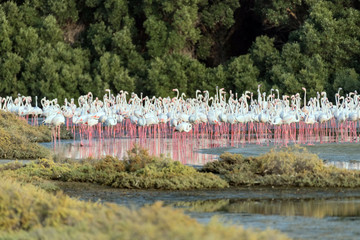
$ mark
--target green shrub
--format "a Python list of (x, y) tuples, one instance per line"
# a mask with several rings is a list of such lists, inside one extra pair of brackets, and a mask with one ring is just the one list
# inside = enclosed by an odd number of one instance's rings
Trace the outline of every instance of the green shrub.
[(227, 181), (230, 186), (256, 185), (269, 186), (284, 186), (317, 187), (360, 187), (360, 172), (351, 170), (339, 169), (332, 166), (326, 166), (322, 160), (317, 155), (310, 153), (304, 148), (296, 146), (278, 151), (271, 150), (271, 151), (258, 157), (252, 157), (244, 158), (242, 155), (226, 153), (222, 154), (218, 162), (207, 163), (201, 171), (217, 173)]
[(138, 146), (139, 145), (135, 145), (133, 148), (128, 151), (127, 150), (127, 155), (124, 159), (125, 164), (126, 166), (126, 170), (130, 172), (134, 172), (145, 167), (147, 164), (152, 162), (156, 159), (154, 157), (149, 155), (147, 150)]
[(50, 155), (50, 151), (44, 147), (41, 146), (33, 142), (29, 142), (25, 136), (20, 133), (7, 131), (4, 129), (0, 128), (0, 158), (7, 159), (34, 159), (43, 157), (47, 157)]
[(95, 166), (95, 170), (99, 171), (112, 172), (121, 172), (125, 171), (125, 163), (114, 157), (110, 156), (106, 156), (106, 157), (102, 159), (95, 163), (94, 168)]
[[(36, 142), (47, 142), (51, 141), (51, 129), (47, 126), (31, 126), (24, 120), (11, 113), (0, 110), (0, 158), (9, 159), (34, 159), (48, 157), (50, 156), (50, 151), (46, 148), (37, 144)], [(69, 131), (63, 130), (61, 134), (61, 138), (71, 138)]]
[(15, 181), (0, 177), (0, 224), (0, 239), (7, 239), (154, 239), (158, 240), (165, 239), (251, 239), (289, 239), (285, 235), (273, 230), (259, 231), (245, 230), (241, 227), (231, 226), (226, 227), (213, 220), (207, 225), (203, 225), (188, 216), (183, 214), (181, 210), (163, 206), (158, 202), (151, 206), (147, 206), (137, 210), (133, 210), (113, 204), (106, 204), (83, 202), (69, 197), (60, 192), (55, 195), (50, 194), (39, 188), (29, 184), (21, 184)]
[(268, 153), (265, 154), (258, 157), (257, 160), (260, 164), (260, 171), (264, 174), (291, 174), (302, 173), (306, 172), (317, 173), (325, 170), (325, 166), (322, 160), (315, 154), (310, 153), (304, 148), (296, 147), (295, 147), (280, 151), (276, 151), (272, 150)]
[[(226, 181), (211, 173), (200, 173), (191, 167), (183, 165), (179, 162), (164, 158), (159, 158), (149, 155), (146, 150), (140, 148), (137, 146), (130, 150), (128, 155), (123, 161), (113, 157), (109, 156), (99, 160), (89, 159), (78, 161), (64, 161), (55, 162), (50, 159), (39, 159), (38, 161), (30, 163), (23, 167), (12, 171), (20, 175), (37, 177), (49, 180), (53, 180), (83, 182), (88, 182), (106, 185), (118, 188), (158, 189), (168, 189), (179, 190), (190, 189), (221, 188), (228, 187)], [(11, 171), (9, 167), (3, 170)]]

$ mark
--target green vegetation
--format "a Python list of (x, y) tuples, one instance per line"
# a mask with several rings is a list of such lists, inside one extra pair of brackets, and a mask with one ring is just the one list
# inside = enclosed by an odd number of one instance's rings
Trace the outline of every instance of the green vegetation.
[[(51, 129), (47, 126), (32, 126), (27, 123), (26, 120), (21, 119), (13, 114), (5, 112), (0, 110), (0, 158), (4, 159), (34, 159), (46, 157), (50, 156), (50, 151), (44, 147), (37, 144), (37, 142), (47, 142), (51, 141)], [(70, 133), (67, 131), (62, 131), (61, 138), (70, 138)]]
[(0, 182), (0, 229), (0, 239), (7, 239), (121, 239), (220, 239), (289, 239), (284, 235), (274, 230), (259, 231), (245, 230), (241, 227), (225, 227), (214, 220), (209, 225), (203, 225), (185, 215), (179, 210), (175, 210), (169, 207), (163, 207), (161, 203), (157, 203), (151, 206), (144, 207), (138, 210), (133, 210), (113, 204), (103, 204), (80, 201), (69, 197), (60, 192), (55, 195), (46, 192), (30, 184), (23, 184), (1, 177)]
[(304, 148), (296, 147), (278, 151), (271, 150), (270, 152), (258, 157), (248, 157), (246, 158), (239, 154), (235, 154), (225, 153), (221, 155), (219, 161), (208, 163), (203, 167), (202, 171), (219, 174), (232, 186), (250, 186), (254, 185), (269, 186), (284, 186), (307, 187), (360, 187), (360, 171), (340, 169), (333, 166), (326, 166), (320, 158), (315, 154), (310, 153)]
[(15, 133), (23, 135), (28, 141), (33, 142), (46, 142), (51, 141), (51, 131), (48, 127), (43, 125), (41, 126), (37, 126), (35, 127), (28, 124), (26, 120), (20, 118), (14, 114), (8, 112), (0, 111), (0, 128), (5, 131), (11, 133)]
[(326, 90), (330, 97), (340, 85), (347, 92), (360, 88), (360, 4), (358, 0), (289, 0), (272, 1), (224, 0), (191, 0), (187, 1), (161, 0), (107, 0), (103, 1), (93, 0), (80, 1), (72, 0), (55, 1), (39, 0), (24, 0), (20, 1), (1, 1), (0, 10), (0, 96), (20, 94), (59, 99), (61, 103), (66, 98), (75, 98), (90, 91), (101, 97), (107, 87), (117, 92), (123, 90), (141, 92), (147, 95), (173, 96), (171, 89), (176, 88), (190, 96), (194, 96), (196, 89), (207, 89), (214, 93), (216, 85), (241, 93), (246, 90), (254, 90), (261, 82), (263, 91), (278, 87), (282, 94), (300, 92), (302, 87), (308, 87), (310, 97), (318, 91)]
[(44, 147), (40, 146), (35, 142), (44, 141), (51, 141), (51, 131), (45, 126), (37, 127), (33, 127), (28, 124), (25, 120), (22, 120), (10, 113), (6, 113), (0, 110), (0, 158), (15, 159), (34, 159), (39, 158), (46, 157), (50, 155), (50, 151)]
[(158, 189), (184, 190), (189, 189), (222, 188), (228, 187), (228, 184), (221, 178), (211, 173), (202, 173), (198, 172), (192, 167), (182, 165), (180, 162), (162, 157), (159, 158), (149, 155), (146, 150), (135, 147), (128, 152), (128, 157), (122, 160), (109, 156), (99, 160), (88, 159), (80, 161), (65, 160), (64, 162), (54, 162), (53, 160), (43, 159), (22, 166), (11, 164), (5, 165), (0, 169), (2, 175), (17, 176), (26, 179), (34, 177), (50, 180), (82, 182), (88, 182), (100, 184), (118, 188)]
[(27, 182), (34, 182), (46, 189), (58, 189), (54, 185), (43, 180), (51, 180), (67, 182), (89, 182), (119, 188), (184, 190), (189, 189), (223, 188), (231, 186), (279, 186), (302, 187), (360, 187), (360, 171), (340, 169), (333, 166), (326, 166), (318, 156), (310, 153), (305, 148), (294, 147), (279, 151), (272, 151), (258, 157), (244, 157), (239, 154), (223, 153), (218, 161), (210, 162), (198, 171), (191, 167), (183, 165), (179, 162), (163, 157), (150, 156), (147, 151), (136, 146), (128, 152), (128, 156), (122, 160), (109, 156), (99, 160), (87, 159), (76, 161), (68, 159), (63, 160), (41, 159), (25, 165), (17, 162), (6, 164), (0, 167), (1, 174), (10, 177), (20, 178)]

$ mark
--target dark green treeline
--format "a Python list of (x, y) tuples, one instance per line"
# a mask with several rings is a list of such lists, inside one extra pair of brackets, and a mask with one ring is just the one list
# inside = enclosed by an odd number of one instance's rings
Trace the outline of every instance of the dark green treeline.
[(0, 96), (20, 94), (60, 99), (73, 98), (91, 91), (97, 96), (102, 96), (108, 87), (116, 92), (122, 90), (159, 96), (173, 96), (172, 88), (176, 88), (190, 96), (194, 96), (196, 89), (215, 91), (215, 85), (241, 93), (246, 90), (256, 90), (258, 84), (262, 84), (262, 91), (278, 88), (281, 94), (293, 94), (305, 87), (313, 97), (317, 91), (327, 91), (331, 97), (339, 86), (346, 92), (360, 89), (360, 0), (282, 0), (276, 1), (264, 0), (20, 0), (16, 1), (1, 1), (0, 10)]

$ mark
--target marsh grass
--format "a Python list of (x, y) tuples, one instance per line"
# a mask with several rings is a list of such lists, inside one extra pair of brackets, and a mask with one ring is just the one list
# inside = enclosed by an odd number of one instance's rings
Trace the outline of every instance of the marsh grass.
[(43, 157), (47, 157), (50, 155), (50, 151), (44, 147), (34, 142), (29, 141), (27, 137), (19, 132), (15, 132), (11, 130), (6, 130), (0, 127), (0, 158), (5, 159), (34, 159)]
[(55, 195), (29, 184), (25, 184), (0, 177), (0, 202), (0, 239), (7, 239), (159, 239), (255, 239), (288, 239), (288, 237), (276, 231), (271, 230), (261, 231), (245, 230), (241, 227), (229, 226), (223, 226), (215, 220), (206, 225), (202, 225), (195, 220), (184, 214), (181, 210), (163, 206), (161, 202), (135, 210), (113, 204), (104, 204), (80, 201), (69, 197), (60, 192)]
[(23, 183), (30, 183), (35, 186), (39, 187), (49, 192), (55, 192), (60, 191), (60, 187), (58, 187), (58, 184), (54, 181), (38, 177), (39, 176), (33, 176), (26, 174), (19, 174), (17, 170), (25, 167), (27, 165), (25, 164), (17, 161), (13, 161), (6, 164), (4, 164), (0, 165), (0, 175), (4, 178), (10, 179)]
[(273, 150), (258, 157), (245, 157), (239, 154), (235, 154), (225, 153), (221, 155), (219, 161), (208, 163), (202, 168), (201, 172), (212, 172), (220, 175), (232, 186), (256, 185), (267, 186), (284, 186), (307, 187), (360, 187), (360, 171), (340, 169), (333, 166), (326, 166), (322, 160), (315, 154), (310, 153), (304, 148), (296, 146), (278, 151)]
[(145, 149), (136, 146), (128, 151), (128, 156), (123, 160), (108, 156), (100, 160), (86, 159), (79, 161), (74, 161), (66, 159), (59, 162), (44, 158), (32, 163), (22, 166), (13, 165), (0, 167), (1, 174), (15, 174), (24, 178), (35, 177), (50, 180), (84, 182), (96, 183), (113, 187), (120, 188), (155, 189), (181, 190), (190, 189), (197, 189), (220, 188), (228, 187), (227, 182), (212, 173), (200, 173), (191, 167), (183, 165), (179, 161), (174, 161), (165, 157), (157, 157), (149, 155)]
[(37, 127), (29, 125), (26, 120), (22, 119), (17, 116), (13, 114), (8, 112), (0, 111), (0, 128), (6, 130), (4, 131), (20, 133), (30, 141), (33, 142), (40, 142), (51, 141), (50, 128), (49, 130), (47, 126), (39, 126)]
[[(21, 119), (13, 114), (6, 112), (0, 110), (0, 158), (7, 159), (34, 159), (46, 157), (50, 156), (50, 151), (44, 147), (37, 144), (37, 142), (47, 142), (51, 141), (51, 129), (47, 126), (32, 126), (27, 123), (26, 120)], [(63, 133), (61, 137), (64, 138), (69, 138), (71, 137), (68, 131), (62, 131)]]

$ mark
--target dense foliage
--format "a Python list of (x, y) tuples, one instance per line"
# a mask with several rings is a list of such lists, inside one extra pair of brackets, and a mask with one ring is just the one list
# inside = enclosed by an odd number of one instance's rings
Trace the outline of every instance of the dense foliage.
[(246, 90), (253, 90), (262, 82), (262, 90), (279, 87), (281, 94), (300, 92), (302, 87), (308, 87), (312, 96), (318, 91), (326, 90), (331, 95), (340, 85), (347, 92), (360, 88), (360, 0), (305, 0), (275, 1), (261, 0), (257, 1), (241, 0), (189, 0), (185, 1), (165, 0), (66, 0), (58, 1), (36, 0), (3, 1), (0, 5), (0, 96), (20, 94), (60, 99), (72, 98), (91, 91), (98, 96), (104, 94), (104, 89), (135, 91), (150, 95), (171, 96), (171, 89), (176, 87), (192, 97), (197, 89), (214, 91), (216, 85), (241, 93)]
[(235, 226), (224, 226), (214, 220), (209, 224), (203, 225), (178, 210), (163, 206), (159, 203), (136, 210), (112, 204), (105, 204), (86, 202), (71, 198), (60, 192), (54, 195), (30, 184), (21, 184), (15, 181), (0, 177), (0, 224), (0, 239), (7, 239), (150, 239), (224, 239), (290, 239), (285, 235), (273, 230), (258, 231), (248, 230)]

